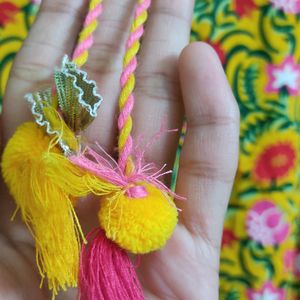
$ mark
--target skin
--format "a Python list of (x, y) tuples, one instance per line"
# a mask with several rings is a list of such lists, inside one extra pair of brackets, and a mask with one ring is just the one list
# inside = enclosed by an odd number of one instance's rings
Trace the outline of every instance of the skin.
[[(142, 257), (138, 271), (147, 299), (218, 299), (218, 275), (220, 246), (223, 222), (236, 170), (238, 153), (239, 115), (237, 106), (218, 58), (212, 49), (204, 43), (194, 43), (188, 46), (193, 0), (154, 0), (140, 54), (137, 74), (136, 103), (133, 115), (134, 121), (134, 137), (143, 133), (146, 139), (158, 131), (162, 120), (166, 118), (168, 128), (180, 128), (184, 113), (188, 121), (188, 130), (182, 153), (176, 192), (189, 200), (177, 203), (182, 210), (178, 225), (173, 236), (164, 249)], [(5, 95), (1, 126), (3, 147), (20, 123), (33, 119), (23, 97), (25, 93), (35, 91), (51, 84), (51, 78), (54, 66), (59, 66), (63, 53), (71, 54), (88, 4), (83, 0), (44, 0), (38, 16), (23, 47), (16, 57)], [(97, 141), (112, 154), (117, 135), (116, 127), (117, 103), (119, 92), (119, 79), (122, 68), (125, 41), (129, 32), (130, 20), (135, 0), (111, 0), (104, 2), (104, 8), (95, 37), (95, 43), (90, 52), (89, 61), (84, 67), (90, 78), (95, 79), (104, 98), (98, 117), (85, 134), (90, 141)], [(42, 300), (51, 298), (47, 288), (39, 288), (40, 279), (35, 265), (34, 244), (27, 230), (19, 219), (9, 222), (15, 205), (1, 182), (0, 199), (0, 298), (9, 300), (22, 299)], [(177, 134), (166, 134), (156, 143), (147, 155), (146, 160), (155, 162), (159, 166), (166, 162), (172, 167), (178, 139)], [(79, 203), (78, 213), (86, 232), (96, 224), (95, 206), (99, 204), (91, 199), (82, 199)], [(76, 290), (60, 294), (57, 299), (76, 299)]]

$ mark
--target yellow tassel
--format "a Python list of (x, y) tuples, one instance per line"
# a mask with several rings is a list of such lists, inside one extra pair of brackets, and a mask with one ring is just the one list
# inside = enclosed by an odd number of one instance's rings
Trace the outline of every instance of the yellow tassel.
[(116, 192), (101, 199), (101, 206), (98, 216), (101, 226), (105, 231), (107, 237), (117, 243), (120, 247), (129, 251), (135, 254), (144, 254), (161, 248), (170, 237), (177, 223), (178, 212), (171, 198), (157, 188), (150, 184), (146, 183), (137, 183), (141, 186), (144, 186), (148, 193), (147, 197), (139, 198), (131, 198), (122, 191)]
[(84, 237), (70, 199), (74, 196), (86, 196), (90, 191), (80, 179), (88, 175), (70, 163), (68, 159), (62, 155), (59, 147), (53, 144), (53, 138), (47, 135), (41, 127), (30, 121), (20, 126), (8, 143), (3, 153), (2, 164), (3, 177), (21, 212), (23, 218), (36, 240), (36, 254), (39, 270), (43, 278), (47, 275), (49, 288), (53, 290), (53, 298), (60, 289), (64, 290), (68, 287), (75, 287), (77, 283), (79, 263), (80, 239)]

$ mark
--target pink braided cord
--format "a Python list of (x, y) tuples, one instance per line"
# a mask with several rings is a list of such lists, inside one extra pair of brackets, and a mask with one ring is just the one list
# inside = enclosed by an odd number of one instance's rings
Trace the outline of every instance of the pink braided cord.
[[(126, 123), (131, 116), (134, 105), (135, 98), (134, 100), (133, 90), (132, 90), (126, 102), (122, 108), (119, 115), (118, 122), (118, 128), (120, 132), (124, 129)], [(127, 162), (132, 153), (133, 147), (133, 142), (131, 134), (131, 126), (128, 130), (128, 136), (126, 141), (121, 151), (119, 150), (119, 158), (118, 162), (121, 170), (125, 170)], [(125, 65), (120, 80), (122, 90), (126, 85), (131, 75), (135, 73), (137, 66), (137, 60), (136, 53), (129, 63)], [(126, 52), (142, 37), (144, 32), (144, 27), (142, 22), (135, 30), (131, 32), (126, 44)], [(151, 0), (145, 0), (137, 5), (134, 17), (135, 21), (146, 11), (147, 11), (151, 4)]]
[(88, 28), (101, 14), (103, 10), (103, 6), (101, 2), (100, 2), (92, 9), (87, 13), (85, 20), (83, 25), (82, 34), (79, 38), (79, 40), (74, 50), (72, 59), (75, 60), (82, 55), (86, 51), (90, 49), (93, 44), (94, 40), (93, 37), (93, 33), (94, 29), (88, 30)]

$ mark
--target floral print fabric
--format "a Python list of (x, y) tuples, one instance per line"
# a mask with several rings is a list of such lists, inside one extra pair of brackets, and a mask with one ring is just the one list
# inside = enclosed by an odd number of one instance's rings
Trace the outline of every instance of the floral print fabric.
[[(241, 114), (240, 161), (236, 180), (226, 218), (223, 235), (220, 272), (220, 299), (229, 300), (243, 299), (258, 300), (293, 300), (300, 299), (300, 233), (299, 153), (300, 137), (299, 111), (300, 107), (299, 89), (300, 79), (300, 0), (196, 0), (191, 36), (191, 41), (200, 40), (208, 42), (218, 54), (240, 107)], [(13, 59), (26, 35), (36, 13), (38, 1), (18, 0), (0, 0), (0, 100), (2, 99), (10, 67)]]
[(37, 11), (38, 7), (35, 2), (31, 2), (27, 0), (0, 0), (0, 105), (1, 105), (8, 76), (13, 60), (16, 54), (21, 46), (23, 41), (26, 37), (29, 29), (33, 21)]
[(222, 246), (220, 276), (220, 298), (228, 300), (240, 299), (265, 300), (300, 299), (300, 230), (299, 207), (300, 203), (299, 182), (299, 144), (300, 140), (299, 121), (300, 47), (300, 0), (221, 0), (217, 1), (199, 0), (196, 2), (192, 33), (192, 40), (203, 40), (211, 44), (218, 53), (239, 105), (241, 113), (240, 161), (236, 180), (225, 222)]

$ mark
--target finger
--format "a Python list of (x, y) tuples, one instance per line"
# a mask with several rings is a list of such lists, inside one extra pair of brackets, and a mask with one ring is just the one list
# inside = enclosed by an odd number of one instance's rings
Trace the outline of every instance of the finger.
[[(190, 0), (185, 1), (179, 0), (153, 0), (139, 58), (139, 64), (137, 72), (136, 103), (134, 111), (134, 135), (138, 135), (144, 133), (146, 138), (151, 136), (159, 131), (162, 121), (166, 118), (166, 129), (181, 128), (183, 113), (181, 94), (179, 82), (177, 64), (179, 56), (183, 48), (187, 45), (189, 41), (191, 21), (194, 1)], [(167, 134), (162, 137), (153, 147), (147, 156), (147, 160), (154, 161), (158, 166), (168, 162), (171, 169), (174, 160), (174, 156), (178, 142), (178, 135), (174, 134)]]
[(49, 85), (50, 84), (54, 66), (58, 66), (64, 54), (70, 54), (77, 39), (77, 36), (80, 29), (85, 11), (86, 1), (82, 0), (44, 0), (36, 21), (31, 29), (28, 37), (25, 41), (23, 46), (16, 58), (13, 66), (4, 101), (3, 112), (4, 132), (6, 140), (13, 133), (19, 124), (31, 118), (30, 112), (24, 99), (24, 94), (31, 92)]
[(178, 194), (185, 196), (189, 200), (180, 203), (182, 222), (192, 235), (202, 237), (212, 245), (218, 247), (221, 239), (223, 222), (237, 166), (239, 129), (239, 115), (237, 105), (227, 81), (221, 65), (214, 51), (204, 43), (194, 43), (186, 48), (182, 53), (179, 64), (180, 76), (184, 102), (188, 125), (187, 133), (182, 152), (180, 162), (177, 190)]

